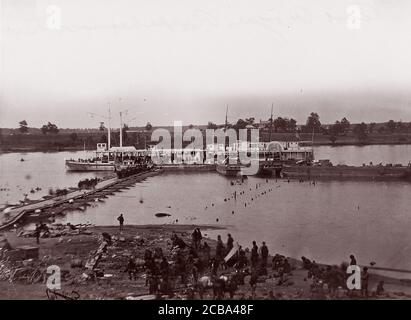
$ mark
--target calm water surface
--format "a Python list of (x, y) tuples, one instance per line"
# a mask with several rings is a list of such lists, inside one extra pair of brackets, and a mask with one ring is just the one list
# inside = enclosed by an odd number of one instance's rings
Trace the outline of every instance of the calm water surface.
[[(103, 177), (113, 173), (101, 172), (66, 172), (64, 162), (64, 158), (75, 158), (84, 157), (85, 152), (57, 152), (51, 153), (32, 152), (28, 153), (10, 153), (0, 154), (0, 189), (7, 189), (0, 192), (0, 207), (6, 204), (15, 204), (20, 200), (24, 199), (24, 194), (28, 194), (29, 199), (39, 199), (43, 196), (48, 194), (49, 189), (76, 187), (79, 180), (98, 176)], [(33, 193), (29, 192), (33, 189), (38, 187), (42, 189)]]

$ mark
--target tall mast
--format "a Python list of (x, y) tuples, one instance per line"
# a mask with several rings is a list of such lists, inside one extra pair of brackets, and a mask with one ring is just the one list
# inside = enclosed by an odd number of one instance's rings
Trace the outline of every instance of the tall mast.
[(108, 112), (108, 151), (111, 147), (111, 127), (110, 120), (111, 118), (110, 103), (107, 105), (109, 105)]
[(122, 119), (122, 112), (120, 112), (120, 147), (122, 147), (122, 132), (123, 128)]
[(225, 124), (224, 129), (224, 153), (226, 152), (227, 146), (228, 145), (227, 142), (227, 138), (226, 134), (228, 123), (228, 105), (227, 103), (226, 110)]
[(270, 122), (270, 126), (269, 137), (269, 141), (267, 142), (271, 142), (272, 127), (273, 123), (273, 102), (272, 104), (271, 113)]
[(228, 122), (228, 105), (227, 103), (226, 110), (225, 125), (225, 132), (227, 130)]

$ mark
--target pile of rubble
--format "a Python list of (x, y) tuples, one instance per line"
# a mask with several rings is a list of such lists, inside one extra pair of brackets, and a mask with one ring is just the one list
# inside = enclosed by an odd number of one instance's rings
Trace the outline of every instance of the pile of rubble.
[(107, 245), (111, 245), (112, 241), (110, 235), (106, 233), (103, 233), (101, 237), (99, 239), (99, 246), (95, 252), (91, 252), (90, 256), (88, 260), (85, 265), (85, 269), (92, 270), (96, 269), (99, 262), (103, 254), (107, 252)]
[(5, 281), (9, 280), (13, 272), (13, 267), (9, 262), (8, 260), (4, 259), (5, 260), (0, 260), (0, 281)]
[[(46, 226), (47, 225), (42, 225), (40, 233), (40, 238), (54, 238), (64, 236), (86, 235), (90, 235), (93, 233), (87, 229), (93, 226), (90, 224), (78, 224), (74, 225), (69, 223), (63, 224), (56, 223)], [(18, 237), (36, 237), (36, 230), (23, 230), (18, 233)]]
[(98, 241), (96, 249), (90, 251), (89, 256), (81, 260), (76, 257), (71, 262), (71, 269), (72, 283), (87, 285), (95, 283), (99, 285), (104, 284), (118, 284), (122, 286), (124, 281), (128, 282), (128, 276), (126, 270), (129, 259), (132, 257), (139, 271), (139, 280), (135, 285), (140, 289), (137, 291), (146, 291), (145, 285), (147, 276), (146, 273), (144, 254), (148, 248), (162, 250), (159, 248), (172, 244), (162, 236), (154, 235), (146, 235), (143, 237), (139, 235), (128, 236), (124, 235), (111, 235), (104, 232), (98, 236)]
[[(96, 281), (113, 277), (113, 272), (120, 269), (124, 269), (128, 258), (133, 254), (129, 249), (142, 245), (146, 242), (138, 236), (133, 238), (119, 237), (114, 235), (112, 236), (104, 232), (99, 236), (99, 244), (97, 249), (90, 252), (89, 256), (84, 265), (73, 261), (72, 266), (82, 267), (86, 270), (81, 276), (82, 280), (87, 280), (94, 279)], [(143, 265), (145, 260), (141, 260)], [(112, 273), (106, 273), (107, 270)]]
[(5, 238), (0, 238), (0, 281), (19, 282), (29, 284), (36, 283), (44, 281), (44, 277), (47, 265), (47, 257), (40, 261), (38, 260), (39, 256), (39, 252), (38, 247), (26, 246), (22, 246), (12, 247)]
[(17, 282), (19, 283), (30, 284), (44, 282), (45, 280), (47, 264), (44, 260), (39, 263), (33, 259), (14, 261), (7, 257), (0, 260), (0, 281), (8, 281), (13, 283)]

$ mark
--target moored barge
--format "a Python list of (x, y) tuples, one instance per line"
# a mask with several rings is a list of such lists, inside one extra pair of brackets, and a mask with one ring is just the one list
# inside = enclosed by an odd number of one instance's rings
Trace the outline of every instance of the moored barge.
[(335, 166), (331, 165), (320, 166), (312, 165), (285, 165), (282, 169), (282, 175), (287, 178), (312, 179), (345, 179), (352, 180), (359, 179), (372, 180), (404, 180), (411, 181), (411, 166), (395, 165), (396, 166), (388, 165), (371, 165), (357, 166), (339, 165)]

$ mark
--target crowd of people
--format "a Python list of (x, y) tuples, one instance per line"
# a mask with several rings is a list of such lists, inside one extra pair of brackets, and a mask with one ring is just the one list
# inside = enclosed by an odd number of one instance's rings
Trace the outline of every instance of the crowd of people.
[[(171, 236), (171, 255), (166, 256), (159, 248), (146, 250), (144, 256), (144, 262), (134, 257), (130, 257), (125, 270), (129, 276), (130, 280), (136, 280), (138, 271), (142, 269), (146, 271), (146, 283), (149, 294), (158, 294), (172, 296), (180, 289), (185, 290), (188, 296), (193, 298), (197, 294), (199, 298), (203, 298), (205, 293), (211, 290), (213, 299), (233, 298), (239, 285), (244, 285), (244, 278), (248, 275), (253, 299), (255, 295), (255, 291), (259, 277), (267, 274), (269, 251), (264, 241), (260, 248), (254, 240), (251, 251), (243, 248), (234, 242), (232, 235), (228, 234), (225, 242), (218, 236), (214, 251), (204, 239), (199, 228), (195, 228), (191, 235), (191, 241), (186, 242), (183, 238), (173, 232)], [(140, 265), (135, 261), (141, 261)], [(283, 272), (287, 272), (287, 268)]]
[[(312, 261), (305, 257), (301, 257), (304, 269), (308, 270), (307, 278), (312, 280), (311, 291), (314, 293), (328, 293), (332, 296), (336, 295), (338, 289), (344, 290), (348, 296), (353, 296), (355, 291), (356, 290), (348, 288), (347, 282), (353, 273), (347, 272), (347, 268), (350, 266), (355, 266), (361, 268), (357, 265), (357, 261), (354, 255), (350, 255), (350, 261), (349, 265), (343, 263), (339, 266), (334, 265), (320, 266), (314, 260)], [(364, 266), (360, 272), (360, 295), (364, 297), (369, 297), (369, 278), (368, 267)], [(377, 288), (376, 294), (381, 296), (384, 292), (384, 282), (380, 281)]]
[[(248, 275), (251, 292), (250, 298), (256, 298), (256, 289), (260, 276), (268, 276), (268, 267), (271, 267), (270, 275), (276, 279), (276, 286), (288, 285), (292, 284), (291, 276), (294, 268), (287, 257), (279, 254), (273, 255), (270, 266), (269, 261), (269, 249), (264, 241), (259, 248), (256, 241), (252, 242), (251, 250), (242, 248), (239, 244), (234, 242), (232, 235), (228, 234), (225, 243), (219, 234), (217, 240), (214, 251), (203, 237), (199, 228), (195, 228), (191, 234), (191, 243), (173, 232), (171, 236), (171, 255), (166, 256), (160, 248), (146, 249), (143, 262), (141, 258), (137, 264), (134, 256), (129, 259), (126, 269), (130, 280), (136, 280), (138, 271), (142, 269), (146, 271), (146, 284), (149, 290), (149, 294), (173, 296), (177, 288), (185, 290), (188, 296), (194, 298), (195, 293), (202, 299), (207, 289), (212, 289), (212, 299), (224, 299), (227, 293), (230, 298), (234, 297), (239, 285), (244, 285), (244, 279)], [(347, 289), (347, 280), (350, 275), (347, 271), (348, 263), (337, 266), (320, 265), (303, 256), (301, 260), (303, 269), (307, 270), (307, 279), (311, 280), (310, 290), (313, 297), (319, 297), (315, 294), (328, 294), (334, 297), (338, 289), (346, 290), (347, 297), (355, 291)], [(369, 277), (368, 268), (364, 267), (361, 272), (361, 296), (368, 297), (368, 289)], [(382, 295), (384, 291), (384, 283), (380, 282), (377, 288), (377, 294)], [(355, 257), (351, 254), (349, 265), (358, 265)], [(121, 231), (123, 228), (124, 220), (121, 215), (119, 219)]]
[(81, 189), (94, 189), (99, 181), (100, 180), (96, 177), (97, 178), (91, 178), (89, 179), (87, 178), (78, 182), (78, 188)]

